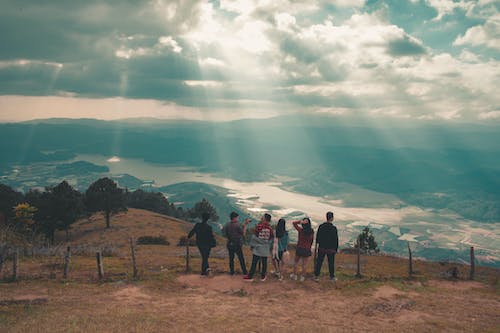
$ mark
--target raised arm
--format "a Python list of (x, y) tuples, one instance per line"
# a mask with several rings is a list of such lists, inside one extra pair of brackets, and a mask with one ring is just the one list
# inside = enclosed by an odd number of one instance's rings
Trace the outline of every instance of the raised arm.
[(299, 227), (299, 224), (301, 224), (301, 221), (297, 220), (299, 221), (293, 221), (292, 223), (294, 227), (297, 231), (300, 231), (301, 229), (301, 227)]
[(247, 227), (248, 225), (251, 221), (251, 219), (246, 219), (244, 223), (243, 230), (243, 235), (246, 235)]

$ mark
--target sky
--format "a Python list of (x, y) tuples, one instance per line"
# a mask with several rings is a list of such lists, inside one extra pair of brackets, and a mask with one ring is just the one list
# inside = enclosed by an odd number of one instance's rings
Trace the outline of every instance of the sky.
[(410, 121), (471, 122), (498, 123), (500, 119), (500, 2), (489, 0), (466, 1), (440, 0), (336, 0), (332, 1), (266, 0), (229, 0), (209, 1), (189, 0), (155, 1), (96, 0), (78, 1), (0, 0), (0, 121), (19, 121), (52, 117), (112, 119), (139, 117), (224, 121), (247, 118), (264, 118), (292, 114), (327, 115), (334, 117), (391, 118)]

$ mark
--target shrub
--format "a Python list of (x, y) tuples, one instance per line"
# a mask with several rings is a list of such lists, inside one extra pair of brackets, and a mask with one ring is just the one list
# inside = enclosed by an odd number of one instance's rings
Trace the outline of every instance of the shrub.
[(138, 245), (170, 245), (169, 241), (167, 240), (165, 236), (164, 236), (158, 235), (160, 236), (144, 236), (138, 237), (137, 242)]
[[(179, 243), (178, 242), (177, 246), (186, 246), (187, 242), (188, 244), (188, 240), (187, 236), (182, 236), (181, 238), (180, 236)], [(192, 239), (189, 239), (189, 245), (192, 246), (196, 246), (196, 240), (194, 238), (190, 238)]]

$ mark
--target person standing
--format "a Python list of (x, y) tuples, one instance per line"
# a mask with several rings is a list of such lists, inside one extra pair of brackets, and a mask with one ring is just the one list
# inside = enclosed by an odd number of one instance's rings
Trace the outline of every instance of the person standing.
[(253, 251), (253, 255), (251, 267), (249, 274), (244, 276), (244, 279), (248, 281), (253, 281), (253, 276), (255, 273), (258, 262), (261, 262), (261, 281), (265, 281), (267, 277), (267, 259), (270, 255), (271, 249), (271, 244), (273, 243), (274, 235), (273, 230), (270, 225), (271, 219), (271, 215), (266, 213), (261, 218), (261, 222), (256, 226), (254, 236), (253, 234), (251, 240), (250, 245)]
[(312, 227), (310, 219), (307, 217), (300, 221), (295, 221), (292, 223), (295, 228), (298, 232), (298, 239), (295, 258), (293, 275), (291, 273), (291, 279), (297, 280), (297, 268), (299, 261), (302, 261), (302, 274), (300, 278), (300, 282), (305, 280), (306, 267), (308, 263), (311, 256), (311, 248), (314, 238), (314, 231)]
[(238, 222), (239, 215), (235, 212), (231, 212), (230, 217), (230, 222), (226, 223), (222, 230), (222, 234), (227, 238), (227, 247), (229, 255), (229, 264), (230, 274), (234, 275), (235, 272), (234, 267), (234, 259), (236, 254), (240, 263), (241, 269), (243, 274), (246, 275), (248, 274), (243, 253), (242, 248), (244, 241), (244, 236), (246, 232), (247, 226), (251, 219), (246, 219), (243, 228), (241, 226)]
[(315, 265), (315, 280), (319, 282), (319, 278), (325, 255), (328, 259), (329, 272), (330, 280), (335, 281), (335, 270), (334, 266), (335, 260), (335, 256), (338, 250), (338, 233), (337, 229), (333, 224), (334, 216), (333, 212), (327, 212), (326, 217), (327, 221), (320, 225), (318, 229), (317, 234), (316, 240), (318, 247), (317, 261)]
[(199, 250), (202, 259), (201, 266), (201, 275), (204, 276), (208, 275), (209, 270), (209, 265), (208, 261), (210, 254), (211, 248), (216, 247), (216, 241), (213, 233), (212, 228), (208, 223), (210, 216), (208, 213), (202, 213), (202, 223), (196, 223), (192, 230), (189, 233), (187, 237), (189, 243), (189, 238), (196, 234), (196, 244)]
[(288, 253), (288, 247), (289, 239), (288, 232), (286, 229), (286, 223), (285, 219), (281, 218), (278, 222), (276, 228), (276, 237), (274, 241), (273, 248), (273, 264), (280, 280), (282, 280), (286, 272), (286, 260)]

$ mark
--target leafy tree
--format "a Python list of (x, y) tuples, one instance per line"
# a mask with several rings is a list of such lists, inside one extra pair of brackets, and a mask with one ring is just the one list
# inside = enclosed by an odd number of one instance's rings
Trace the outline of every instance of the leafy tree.
[(26, 243), (30, 244), (34, 241), (36, 232), (36, 228), (35, 224), (34, 215), (38, 209), (26, 203), (20, 203), (13, 208), (14, 213), (15, 225), (15, 233), (19, 236), (19, 240), (26, 245)]
[(207, 212), (210, 216), (210, 220), (213, 221), (218, 221), (219, 217), (214, 207), (204, 198), (201, 201), (196, 203), (194, 207), (190, 209), (188, 213), (189, 217), (194, 218), (201, 218), (202, 214)]
[(9, 224), (14, 217), (14, 211), (13, 209), (15, 206), (23, 201), (23, 196), (21, 193), (14, 190), (10, 187), (4, 184), (0, 184), (0, 224), (4, 223)]
[(355, 244), (356, 249), (359, 245), (360, 250), (364, 253), (371, 253), (373, 252), (378, 253), (379, 251), (377, 242), (376, 242), (372, 232), (368, 227), (365, 227), (362, 232), (362, 233), (358, 235), (357, 239), (358, 241), (356, 245)]
[(53, 218), (53, 212), (52, 197), (50, 193), (46, 191), (42, 192), (36, 189), (34, 190), (30, 190), (26, 193), (25, 198), (28, 203), (33, 206), (37, 207), (37, 210), (34, 215), (34, 219), (36, 222), (39, 232), (43, 233), (48, 241), (52, 243), (54, 242), (54, 235), (57, 228), (56, 222)]
[(25, 197), (30, 204), (38, 208), (37, 212), (34, 214), (34, 218), (40, 231), (44, 233), (47, 239), (53, 244), (56, 230), (65, 230), (67, 234), (71, 225), (80, 217), (84, 214), (83, 197), (81, 193), (73, 188), (65, 180), (56, 186), (52, 187), (47, 187), (43, 193), (37, 190), (30, 190)]
[(84, 212), (84, 207), (82, 194), (71, 186), (65, 181), (64, 181), (56, 186), (48, 189), (51, 199), (52, 213), (52, 217), (56, 224), (57, 229), (64, 230), (68, 233), (70, 227)]
[(105, 177), (98, 180), (90, 185), (85, 194), (85, 202), (88, 210), (91, 212), (103, 211), (106, 219), (106, 228), (110, 227), (110, 215), (119, 211), (126, 210), (124, 190), (118, 187), (116, 183), (109, 178)]

